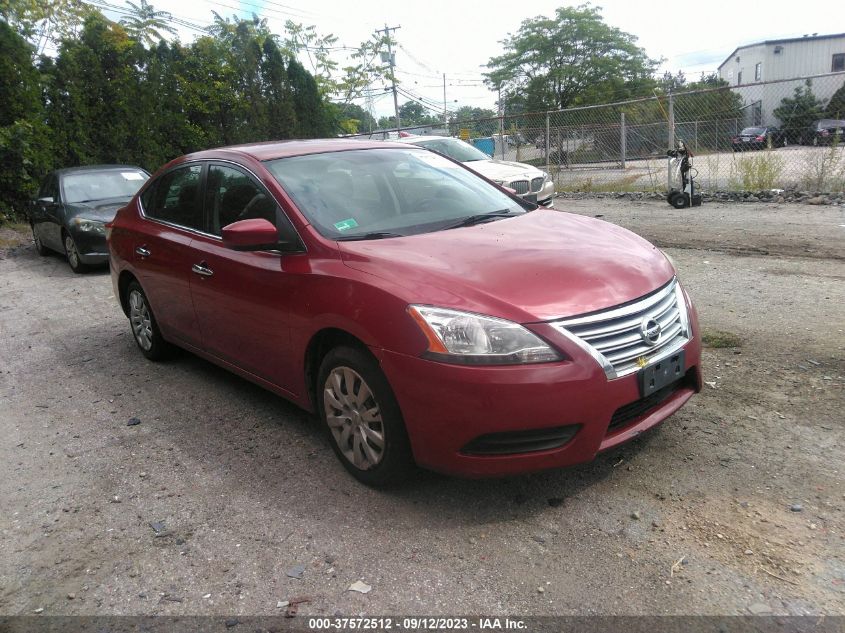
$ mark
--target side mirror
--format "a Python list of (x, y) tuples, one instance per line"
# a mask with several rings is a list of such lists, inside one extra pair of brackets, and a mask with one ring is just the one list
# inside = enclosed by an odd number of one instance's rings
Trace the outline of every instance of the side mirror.
[(280, 243), (277, 229), (272, 223), (265, 219), (260, 218), (237, 221), (222, 228), (222, 238), (225, 246), (234, 250), (243, 251), (252, 251), (278, 249)]
[(516, 190), (510, 187), (506, 186), (503, 185), (502, 188), (509, 193), (513, 195), (517, 195), (517, 194)]

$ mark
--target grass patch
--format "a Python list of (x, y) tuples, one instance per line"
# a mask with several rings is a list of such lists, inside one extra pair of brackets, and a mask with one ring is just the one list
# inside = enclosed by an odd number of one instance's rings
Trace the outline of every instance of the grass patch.
[(731, 332), (716, 330), (709, 330), (702, 333), (702, 341), (705, 347), (717, 349), (726, 348), (736, 348), (742, 346), (742, 341), (739, 336)]
[(799, 183), (802, 188), (815, 192), (840, 191), (845, 187), (845, 147), (836, 143), (831, 143), (830, 147), (816, 152), (805, 162), (804, 171)]
[(603, 180), (595, 181), (591, 177), (567, 186), (560, 186), (556, 187), (556, 191), (568, 191), (594, 193), (610, 192), (615, 193), (649, 191), (649, 186), (639, 182), (643, 174), (633, 174), (612, 180)]
[(734, 161), (735, 176), (732, 181), (733, 188), (748, 191), (758, 191), (771, 189), (780, 184), (784, 168), (784, 159), (770, 151), (764, 151), (754, 156), (744, 157)]
[(0, 249), (6, 249), (15, 247), (30, 241), (30, 230), (28, 224), (17, 222), (2, 225), (0, 228)]

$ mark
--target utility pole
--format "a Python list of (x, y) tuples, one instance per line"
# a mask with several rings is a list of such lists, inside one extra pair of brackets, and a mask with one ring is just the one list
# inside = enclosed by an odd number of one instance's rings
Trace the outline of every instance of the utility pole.
[[(674, 102), (674, 98), (671, 89), (668, 94), (668, 141), (669, 149), (675, 149), (676, 142), (675, 131)], [(671, 191), (672, 187), (672, 167), (671, 162), (668, 163), (667, 184), (667, 191)]]
[(443, 73), (443, 102), (444, 112), (443, 116), (444, 122), (444, 129), (448, 129), (448, 113), (447, 109), (446, 88), (446, 75), (447, 74)]
[(375, 31), (378, 33), (384, 33), (387, 39), (388, 53), (388, 60), (390, 67), (390, 76), (392, 84), (392, 88), (396, 122), (397, 126), (397, 133), (401, 128), (401, 120), (399, 114), (398, 98), (395, 77), (395, 59), (392, 50), (392, 43), (390, 35), (390, 32), (398, 30), (402, 26), (389, 27), (385, 23), (385, 28)]
[[(503, 133), (504, 129), (504, 105), (502, 101), (501, 84), (498, 87), (498, 98), (499, 132), (499, 137), (501, 150), (502, 160), (505, 158), (504, 137)], [(494, 155), (495, 153), (495, 146), (494, 148)]]

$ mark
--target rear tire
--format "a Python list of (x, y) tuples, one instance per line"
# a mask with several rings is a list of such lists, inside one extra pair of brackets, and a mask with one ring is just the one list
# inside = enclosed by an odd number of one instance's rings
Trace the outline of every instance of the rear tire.
[(174, 349), (162, 336), (147, 298), (140, 284), (136, 281), (132, 281), (127, 286), (126, 293), (131, 331), (136, 344), (143, 355), (149, 360), (158, 361), (168, 358), (172, 353)]
[(334, 452), (350, 474), (364, 484), (377, 488), (394, 486), (406, 480), (415, 469), (409, 440), (398, 404), (387, 380), (375, 360), (364, 351), (352, 347), (342, 346), (333, 349), (323, 359), (318, 373), (316, 395), (318, 413), (328, 433)]
[(45, 256), (49, 253), (49, 249), (44, 246), (37, 234), (35, 230), (34, 225), (31, 225), (33, 240), (36, 252), (41, 256)]

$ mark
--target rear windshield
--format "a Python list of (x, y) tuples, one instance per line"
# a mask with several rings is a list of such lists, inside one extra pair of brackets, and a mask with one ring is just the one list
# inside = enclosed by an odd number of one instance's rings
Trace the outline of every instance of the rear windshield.
[(125, 169), (114, 169), (99, 171), (90, 171), (65, 175), (62, 179), (64, 198), (65, 203), (80, 203), (115, 198), (131, 198), (149, 177), (148, 173), (136, 169), (129, 168)]
[(483, 160), (490, 160), (490, 156), (484, 153), (475, 147), (459, 139), (452, 139), (445, 138), (441, 139), (435, 139), (414, 141), (413, 144), (436, 151), (461, 162), (471, 162)]
[(752, 127), (748, 128), (744, 128), (741, 132), (741, 135), (761, 135), (765, 133), (766, 129), (759, 127)]
[(325, 237), (347, 239), (376, 232), (406, 235), (443, 229), (461, 219), (476, 215), (501, 212), (521, 214), (526, 211), (518, 202), (468, 169), (434, 153), (410, 148), (354, 150), (290, 157), (266, 162), (267, 167), (314, 227)]

